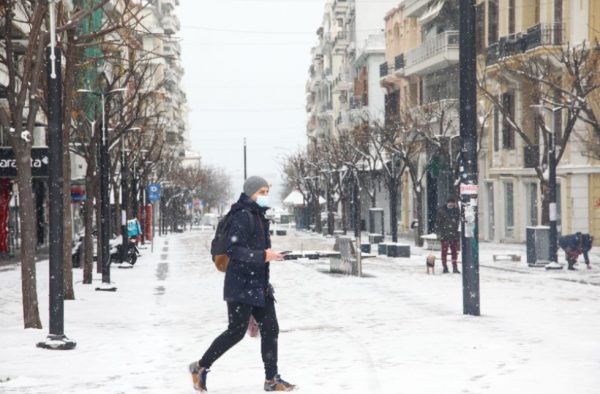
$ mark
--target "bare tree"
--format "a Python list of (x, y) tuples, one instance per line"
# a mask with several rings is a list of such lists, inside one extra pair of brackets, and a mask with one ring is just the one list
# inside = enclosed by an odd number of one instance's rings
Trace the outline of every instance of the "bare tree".
[[(552, 137), (556, 137), (556, 165), (558, 165), (567, 150), (576, 125), (579, 120), (592, 129), (592, 141), (600, 135), (600, 123), (594, 105), (600, 83), (597, 71), (600, 64), (599, 47), (597, 43), (589, 49), (585, 42), (580, 46), (575, 48), (569, 47), (548, 49), (535, 56), (528, 54), (516, 54), (499, 62), (497, 72), (492, 76), (493, 82), (484, 74), (479, 79), (479, 91), (502, 116), (503, 148), (514, 149), (514, 141), (511, 136), (514, 133), (520, 137), (530, 158), (528, 166), (532, 168), (541, 185), (542, 197), (542, 223), (549, 223), (549, 186), (547, 177), (549, 141)], [(506, 86), (513, 86), (519, 84), (522, 92), (530, 93), (522, 98), (528, 104), (533, 120), (524, 115), (519, 122), (513, 103), (506, 99)], [(593, 156), (595, 146), (592, 142), (590, 152)], [(583, 140), (590, 136), (583, 135)]]

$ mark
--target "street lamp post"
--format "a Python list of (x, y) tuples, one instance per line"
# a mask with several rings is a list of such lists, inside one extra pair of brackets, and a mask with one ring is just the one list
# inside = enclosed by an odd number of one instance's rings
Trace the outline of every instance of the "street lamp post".
[(49, 220), (50, 231), (49, 238), (49, 264), (50, 268), (49, 293), (49, 334), (46, 340), (37, 344), (37, 347), (49, 349), (64, 350), (74, 349), (76, 342), (66, 337), (64, 333), (64, 296), (63, 225), (64, 207), (62, 195), (63, 191), (63, 168), (62, 151), (63, 147), (62, 110), (61, 53), (59, 48), (56, 44), (56, 19), (55, 0), (49, 1), (50, 45), (47, 49), (48, 119), (49, 171), (49, 203), (50, 207)]
[(127, 91), (125, 88), (117, 88), (104, 92), (98, 92), (87, 89), (78, 89), (77, 91), (81, 93), (90, 93), (95, 95), (101, 97), (102, 125), (102, 135), (100, 151), (100, 186), (101, 220), (100, 227), (102, 250), (102, 285), (96, 288), (97, 291), (116, 291), (116, 287), (110, 282), (110, 248), (109, 244), (110, 234), (110, 211), (109, 188), (109, 174), (110, 162), (108, 142), (108, 129), (106, 121), (105, 104), (105, 98), (109, 95), (114, 93)]
[(461, 175), (461, 182), (460, 191), (462, 203), (461, 238), (462, 243), (463, 313), (469, 315), (480, 316), (479, 263), (478, 205), (477, 203), (478, 189), (477, 119), (477, 107), (476, 50), (475, 42), (476, 32), (476, 21), (475, 0), (460, 0), (459, 37), (460, 101), (460, 122), (461, 152), (464, 170)]

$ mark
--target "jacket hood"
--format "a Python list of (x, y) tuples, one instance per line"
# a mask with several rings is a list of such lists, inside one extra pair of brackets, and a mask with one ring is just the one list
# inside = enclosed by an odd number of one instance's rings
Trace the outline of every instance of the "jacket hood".
[(238, 201), (231, 206), (231, 212), (239, 210), (244, 209), (248, 210), (252, 212), (264, 214), (269, 208), (265, 208), (261, 207), (254, 201), (249, 198), (245, 193), (241, 193), (240, 197), (239, 197)]

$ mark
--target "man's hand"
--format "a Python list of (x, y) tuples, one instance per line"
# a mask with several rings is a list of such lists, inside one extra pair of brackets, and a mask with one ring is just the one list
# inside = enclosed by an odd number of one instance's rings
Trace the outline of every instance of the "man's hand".
[(278, 260), (282, 260), (284, 259), (284, 255), (278, 252), (276, 252), (270, 249), (266, 249), (268, 250), (265, 250), (265, 262), (273, 261)]

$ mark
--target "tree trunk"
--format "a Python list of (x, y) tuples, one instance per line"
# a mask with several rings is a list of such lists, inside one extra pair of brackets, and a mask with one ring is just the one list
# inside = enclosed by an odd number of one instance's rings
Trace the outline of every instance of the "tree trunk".
[(35, 252), (36, 243), (35, 238), (35, 222), (32, 181), (31, 172), (31, 150), (27, 147), (19, 149), (15, 147), (19, 142), (13, 145), (15, 151), (15, 155), (17, 159), (17, 181), (20, 201), (19, 214), (21, 226), (21, 263), (24, 328), (42, 328), (39, 311), (36, 282), (36, 275)]
[(415, 244), (420, 247), (423, 246), (423, 240), (421, 237), (423, 234), (423, 227), (425, 222), (423, 216), (422, 191), (414, 191), (416, 200), (416, 217), (417, 225), (415, 229)]
[(99, 182), (97, 182), (95, 189), (94, 187), (96, 205), (95, 203), (96, 225), (96, 231), (97, 253), (97, 259), (96, 263), (97, 270), (95, 271), (99, 274), (102, 274), (102, 266), (103, 256), (102, 239), (101, 234), (102, 234), (101, 205), (101, 192)]
[(542, 205), (542, 210), (541, 225), (549, 225), (550, 220), (549, 213), (549, 206), (550, 200), (549, 189), (549, 185), (547, 180), (540, 180), (541, 201)]
[(114, 203), (113, 207), (115, 208), (110, 212), (114, 212), (114, 215), (111, 214), (111, 219), (113, 220), (113, 224), (111, 227), (112, 231), (111, 232), (111, 238), (120, 234), (121, 224), (121, 204), (120, 195), (119, 190), (120, 192), (120, 188), (115, 182), (112, 186)]
[(348, 217), (347, 213), (348, 207), (348, 203), (345, 196), (342, 195), (341, 199), (342, 213), (342, 230), (344, 234), (346, 234), (348, 229)]
[[(96, 193), (95, 180), (94, 182), (95, 162), (95, 155), (89, 160), (89, 161), (86, 171), (86, 198), (84, 202), (84, 224), (85, 228), (84, 245), (83, 284), (92, 284), (93, 260), (93, 231), (94, 197)], [(93, 146), (90, 151), (95, 152)]]
[(397, 179), (390, 179), (388, 180), (390, 199), (390, 226), (392, 238), (392, 242), (398, 242), (398, 215), (397, 211), (398, 201), (398, 194)]
[[(72, 214), (71, 211), (72, 206), (71, 199), (71, 176), (69, 150), (63, 147), (63, 177), (64, 181), (63, 192), (63, 203), (64, 207), (63, 224), (64, 237), (63, 240), (63, 267), (64, 275), (63, 279), (64, 287), (64, 299), (69, 300), (74, 300), (75, 298), (73, 284), (72, 248), (73, 244)], [(68, 134), (68, 128), (65, 134)]]

